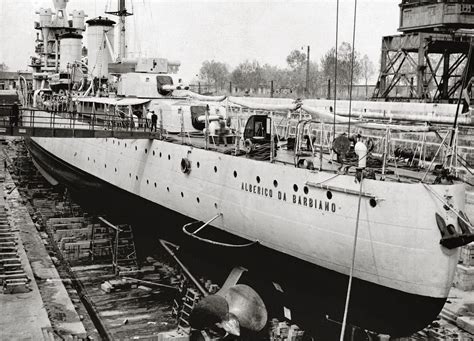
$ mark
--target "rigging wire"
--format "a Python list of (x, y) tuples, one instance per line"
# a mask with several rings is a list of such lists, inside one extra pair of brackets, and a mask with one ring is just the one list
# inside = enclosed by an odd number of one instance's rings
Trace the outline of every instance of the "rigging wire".
[(457, 103), (456, 112), (454, 120), (452, 133), (449, 145), (450, 149), (453, 145), (454, 139), (454, 129), (457, 127), (458, 123), (457, 124), (459, 113), (460, 105), (462, 100), (463, 92), (467, 85), (467, 77), (469, 76), (469, 72), (470, 64), (472, 61), (472, 53), (474, 49), (474, 47), (473, 43), (470, 43), (469, 51), (468, 52), (467, 56), (466, 65), (463, 71), (460, 91), (459, 98)]
[(336, 119), (337, 89), (337, 72), (338, 50), (338, 41), (339, 19), (339, 0), (337, 0), (336, 13), (336, 27), (335, 48), (335, 57), (334, 78), (334, 101), (333, 122), (333, 139), (335, 138), (336, 128)]
[(358, 235), (359, 227), (361, 205), (363, 182), (363, 171), (361, 171), (360, 188), (359, 190), (358, 203), (356, 222), (354, 238), (353, 244), (352, 255), (352, 260), (350, 269), (349, 280), (347, 291), (345, 306), (341, 331), (340, 337), (340, 341), (343, 341), (346, 327), (348, 308), (349, 310), (349, 304), (352, 284), (353, 274), (355, 263), (356, 251)]
[(356, 29), (357, 7), (357, 0), (355, 0), (354, 5), (353, 31), (352, 40), (351, 66), (350, 82), (349, 101), (349, 107), (348, 128), (348, 135), (350, 136), (351, 121), (352, 101), (353, 83), (354, 73), (355, 51), (355, 45)]

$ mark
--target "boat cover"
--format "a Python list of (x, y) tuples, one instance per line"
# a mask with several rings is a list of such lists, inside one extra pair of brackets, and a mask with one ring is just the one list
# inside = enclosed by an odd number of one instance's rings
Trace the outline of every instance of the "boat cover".
[(120, 106), (139, 105), (144, 104), (150, 102), (150, 99), (130, 98), (118, 98), (96, 97), (78, 97), (80, 98), (75, 99), (80, 102), (84, 102), (104, 104), (112, 105), (116, 106)]
[(289, 111), (297, 109), (297, 103), (278, 104), (264, 103), (257, 103), (254, 99), (250, 100), (243, 98), (239, 97), (229, 96), (228, 98), (229, 102), (251, 109), (257, 110), (280, 111)]

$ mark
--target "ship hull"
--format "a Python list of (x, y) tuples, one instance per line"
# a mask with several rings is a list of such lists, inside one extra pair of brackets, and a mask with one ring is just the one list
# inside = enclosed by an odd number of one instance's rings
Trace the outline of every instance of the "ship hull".
[[(30, 138), (26, 138), (27, 145), (32, 156), (43, 170), (81, 196), (85, 197), (90, 209), (106, 209), (115, 216), (135, 222), (134, 226), (142, 227), (140, 231), (134, 231), (136, 236), (157, 243), (158, 238), (169, 238), (184, 244), (184, 256), (191, 254), (190, 263), (196, 252), (209, 260), (211, 264), (220, 263), (222, 268), (230, 270), (232, 266), (241, 265), (249, 269), (248, 281), (252, 283), (262, 295), (271, 312), (271, 316), (282, 317), (283, 306), (290, 309), (292, 319), (302, 327), (319, 335), (332, 336), (341, 327), (329, 320), (341, 321), (348, 281), (348, 276), (271, 249), (261, 245), (239, 250), (213, 247), (191, 239), (186, 239), (181, 232), (181, 225), (194, 220), (192, 218), (167, 208), (117, 187), (74, 166), (55, 156)], [(395, 336), (408, 335), (423, 328), (436, 318), (446, 301), (446, 297), (433, 297), (409, 293), (355, 278), (354, 277), (348, 319), (349, 323), (364, 329)], [(228, 240), (233, 240), (234, 236), (211, 227), (204, 232), (211, 236), (218, 236)], [(236, 243), (246, 241), (235, 236)], [(277, 283), (282, 290), (277, 290), (273, 283)]]

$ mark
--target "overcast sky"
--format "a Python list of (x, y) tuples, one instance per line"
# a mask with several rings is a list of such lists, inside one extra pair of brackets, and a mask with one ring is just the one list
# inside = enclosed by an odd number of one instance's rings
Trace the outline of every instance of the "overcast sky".
[[(189, 81), (197, 74), (203, 61), (213, 59), (227, 63), (232, 68), (247, 59), (284, 67), (286, 57), (291, 50), (311, 45), (311, 60), (319, 62), (323, 54), (335, 45), (336, 0), (277, 1), (273, 0), (219, 1), (187, 0), (133, 0), (134, 16), (130, 17), (129, 30), (130, 38), (129, 51), (148, 56), (158, 56), (181, 61), (181, 74)], [(14, 71), (27, 68), (29, 56), (33, 55), (35, 34), (32, 23), (38, 20), (35, 11), (42, 7), (53, 7), (52, 0), (0, 0), (0, 62), (4, 62)], [(382, 36), (397, 34), (399, 9), (397, 0), (358, 0), (356, 48), (361, 54), (367, 54), (374, 63), (378, 64)], [(88, 15), (88, 19), (102, 15), (105, 9), (113, 9), (117, 0), (69, 0), (68, 11), (83, 9)], [(352, 27), (354, 0), (340, 0), (339, 42), (352, 40)], [(131, 1), (127, 0), (128, 7), (132, 9)]]

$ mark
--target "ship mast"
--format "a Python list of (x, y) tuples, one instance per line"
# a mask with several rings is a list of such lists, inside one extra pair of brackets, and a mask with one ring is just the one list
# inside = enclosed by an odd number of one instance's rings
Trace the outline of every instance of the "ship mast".
[(105, 12), (108, 14), (114, 15), (119, 17), (118, 25), (119, 33), (118, 46), (118, 50), (116, 62), (122, 62), (125, 57), (127, 53), (126, 34), (126, 17), (134, 14), (129, 12), (128, 12), (126, 8), (125, 0), (118, 0), (118, 7), (117, 11), (111, 12)]

